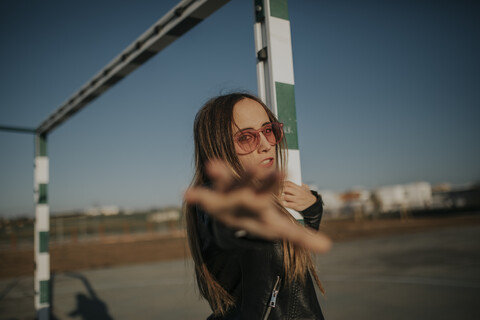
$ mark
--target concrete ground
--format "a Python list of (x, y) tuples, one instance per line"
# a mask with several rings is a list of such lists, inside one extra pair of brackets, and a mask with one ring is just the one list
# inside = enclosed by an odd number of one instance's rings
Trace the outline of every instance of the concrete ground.
[[(320, 301), (326, 319), (480, 319), (480, 309), (478, 305), (480, 294), (480, 225), (445, 229), (405, 235), (387, 236), (370, 239), (336, 243), (330, 253), (317, 257), (319, 273), (327, 293)], [(53, 280), (53, 319), (205, 319), (209, 312), (208, 305), (197, 297), (193, 284), (192, 263), (190, 259), (173, 261), (55, 274)], [(34, 319), (32, 276), (0, 280), (0, 319)]]

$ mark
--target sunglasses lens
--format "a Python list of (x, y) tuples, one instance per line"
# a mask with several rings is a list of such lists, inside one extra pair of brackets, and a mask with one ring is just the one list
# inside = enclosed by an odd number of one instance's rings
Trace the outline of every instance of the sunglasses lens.
[(267, 140), (270, 144), (278, 144), (281, 140), (283, 136), (282, 124), (278, 123), (275, 122), (268, 125), (267, 125), (263, 131), (263, 133)]
[(248, 153), (253, 151), (256, 149), (257, 145), (257, 138), (255, 133), (250, 132), (246, 131), (241, 134), (237, 139), (237, 144), (240, 148), (242, 152)]

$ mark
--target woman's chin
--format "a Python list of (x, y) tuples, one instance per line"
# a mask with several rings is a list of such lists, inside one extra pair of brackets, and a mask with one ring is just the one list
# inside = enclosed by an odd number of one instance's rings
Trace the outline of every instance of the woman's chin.
[(276, 166), (273, 166), (269, 167), (260, 167), (258, 171), (257, 176), (260, 179), (262, 179), (267, 177), (274, 173), (276, 170)]

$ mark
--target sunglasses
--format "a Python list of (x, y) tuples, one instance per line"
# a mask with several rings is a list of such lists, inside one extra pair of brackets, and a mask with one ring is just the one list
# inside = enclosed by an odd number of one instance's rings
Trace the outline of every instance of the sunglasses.
[(281, 140), (283, 136), (283, 123), (276, 122), (272, 122), (265, 125), (261, 128), (257, 130), (251, 129), (247, 129), (237, 132), (234, 137), (235, 147), (237, 154), (243, 155), (250, 153), (254, 151), (258, 148), (261, 138), (260, 131), (266, 139), (272, 146), (278, 144)]

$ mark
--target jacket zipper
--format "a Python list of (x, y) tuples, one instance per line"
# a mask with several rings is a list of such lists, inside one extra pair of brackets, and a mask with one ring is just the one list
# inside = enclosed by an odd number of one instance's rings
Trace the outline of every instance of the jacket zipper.
[(274, 286), (272, 292), (267, 310), (264, 317), (264, 320), (268, 319), (269, 315), (271, 311), (271, 308), (275, 308), (276, 306), (276, 302), (277, 296), (279, 292), (279, 287), (281, 280), (280, 276), (277, 276), (277, 278)]

